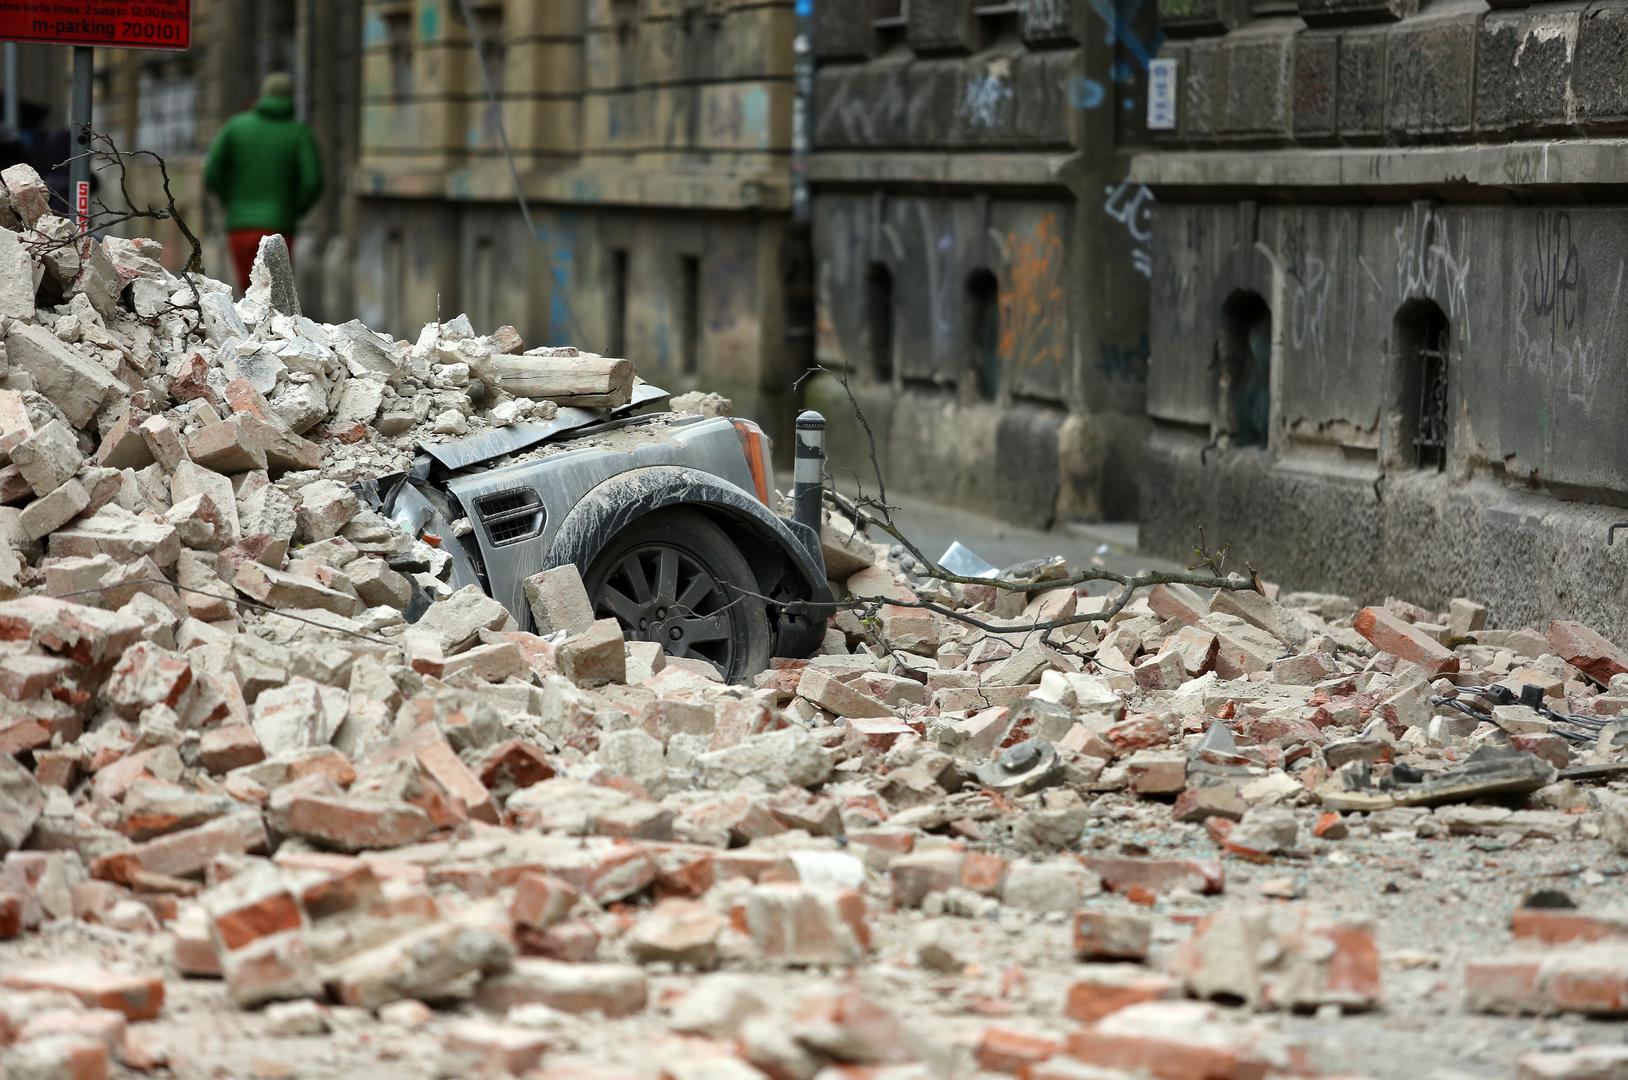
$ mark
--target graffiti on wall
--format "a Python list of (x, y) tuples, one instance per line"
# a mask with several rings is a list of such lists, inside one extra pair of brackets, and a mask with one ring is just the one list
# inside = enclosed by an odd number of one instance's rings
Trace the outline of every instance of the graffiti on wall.
[(1460, 220), (1456, 235), (1452, 223), (1430, 207), (1414, 206), (1395, 229), (1396, 261), (1396, 278), (1400, 285), (1399, 302), (1414, 298), (1431, 298), (1443, 303), (1458, 339), (1466, 343), (1470, 341), (1468, 286), (1471, 268), (1468, 250), (1468, 221)]
[(1514, 334), (1515, 353), (1522, 369), (1543, 379), (1548, 385), (1562, 388), (1568, 401), (1590, 414), (1607, 367), (1619, 350), (1617, 323), (1627, 262), (1618, 258), (1603, 330), (1593, 334), (1589, 322), (1589, 267), (1579, 252), (1570, 211), (1561, 210), (1537, 211), (1529, 243), (1523, 246), (1524, 257), (1519, 267)]
[(1010, 81), (1010, 67), (1008, 61), (999, 61), (990, 65), (987, 71), (972, 75), (967, 81), (960, 108), (962, 117), (972, 126), (985, 129), (1000, 127), (1005, 123), (1008, 108), (1013, 98), (1013, 90)]
[(561, 214), (552, 221), (539, 222), (536, 227), (536, 235), (539, 246), (545, 254), (549, 275), (548, 319), (546, 325), (546, 335), (549, 344), (570, 344), (575, 337), (569, 291), (572, 285), (577, 243), (575, 215)]
[(1001, 334), (997, 353), (1005, 364), (1026, 367), (1064, 366), (1067, 354), (1064, 315), (1064, 249), (1062, 231), (1055, 213), (1046, 213), (1029, 223), (1011, 230), (997, 239), (1007, 259), (1007, 287), (1000, 295)]
[(1098, 371), (1107, 379), (1138, 383), (1146, 381), (1151, 354), (1149, 337), (1144, 333), (1135, 344), (1126, 344), (1099, 339)]
[(759, 84), (742, 88), (718, 87), (706, 95), (701, 124), (703, 145), (710, 147), (765, 146), (769, 143), (770, 105), (767, 89)]
[(1117, 184), (1105, 187), (1104, 213), (1124, 226), (1132, 241), (1132, 263), (1135, 270), (1144, 277), (1152, 277), (1151, 247), (1154, 198), (1148, 188), (1127, 178)]
[(1024, 6), (1026, 27), (1030, 30), (1046, 34), (1066, 30), (1069, 13), (1069, 0), (1025, 0)]

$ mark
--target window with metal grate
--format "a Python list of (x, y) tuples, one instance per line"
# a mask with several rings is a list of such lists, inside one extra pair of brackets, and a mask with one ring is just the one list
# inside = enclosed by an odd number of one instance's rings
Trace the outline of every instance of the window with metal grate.
[(492, 544), (498, 546), (514, 543), (537, 536), (542, 531), (545, 515), (541, 502), (534, 492), (526, 488), (517, 488), (478, 497), (476, 501), (477, 512)]

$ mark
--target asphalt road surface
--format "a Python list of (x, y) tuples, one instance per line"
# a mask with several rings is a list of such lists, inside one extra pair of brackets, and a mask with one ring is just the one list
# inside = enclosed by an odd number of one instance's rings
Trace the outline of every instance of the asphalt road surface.
[[(955, 540), (998, 568), (1024, 561), (1061, 555), (1073, 566), (1083, 567), (1100, 558), (1102, 567), (1120, 573), (1132, 573), (1146, 569), (1181, 570), (1185, 567), (1167, 561), (1142, 556), (1135, 551), (1135, 524), (1072, 525), (1050, 531), (1029, 529), (989, 517), (890, 493), (895, 523), (928, 555), (938, 559)], [(890, 538), (873, 529), (872, 540), (891, 544)]]

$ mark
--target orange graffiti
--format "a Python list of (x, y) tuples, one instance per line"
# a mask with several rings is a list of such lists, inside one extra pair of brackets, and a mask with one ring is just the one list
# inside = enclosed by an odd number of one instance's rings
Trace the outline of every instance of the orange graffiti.
[(1006, 237), (1009, 287), (1000, 298), (1001, 320), (1000, 355), (1003, 360), (1032, 366), (1063, 365), (1061, 321), (1064, 299), (1062, 238), (1055, 213), (1046, 213), (1030, 227), (1013, 230)]

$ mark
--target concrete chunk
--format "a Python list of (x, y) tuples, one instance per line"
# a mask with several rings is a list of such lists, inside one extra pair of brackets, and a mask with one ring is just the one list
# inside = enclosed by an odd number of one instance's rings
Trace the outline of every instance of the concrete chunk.
[(39, 392), (51, 401), (75, 427), (86, 427), (106, 402), (128, 393), (128, 389), (108, 370), (73, 347), (64, 343), (44, 327), (18, 321), (12, 324), (6, 336), (6, 354), (10, 365), (29, 374)]

